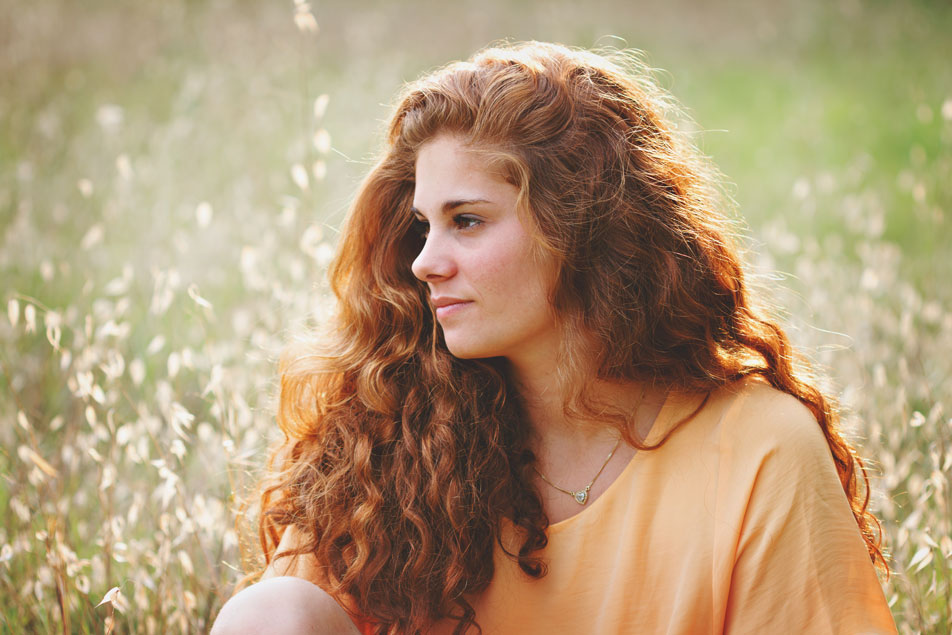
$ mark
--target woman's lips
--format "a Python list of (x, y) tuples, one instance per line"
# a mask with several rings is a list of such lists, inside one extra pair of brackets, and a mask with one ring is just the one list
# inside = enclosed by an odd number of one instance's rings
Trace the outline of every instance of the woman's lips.
[(441, 320), (445, 318), (453, 315), (465, 309), (466, 306), (472, 302), (470, 301), (461, 301), (441, 306), (436, 308), (436, 312), (437, 318)]

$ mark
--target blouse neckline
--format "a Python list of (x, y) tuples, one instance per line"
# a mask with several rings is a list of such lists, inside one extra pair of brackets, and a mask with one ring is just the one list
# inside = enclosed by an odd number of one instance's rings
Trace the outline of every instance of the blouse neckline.
[[(556, 533), (565, 530), (582, 518), (597, 514), (599, 509), (606, 504), (605, 500), (618, 495), (618, 490), (624, 489), (624, 482), (628, 480), (630, 474), (641, 460), (646, 451), (638, 450), (632, 457), (622, 471), (600, 496), (579, 512), (561, 521), (549, 525), (547, 532)], [(645, 438), (645, 442), (649, 444), (657, 437), (662, 430), (666, 430), (674, 416), (682, 410), (676, 406), (683, 401), (677, 394), (675, 390), (669, 390), (660, 410), (654, 419)]]

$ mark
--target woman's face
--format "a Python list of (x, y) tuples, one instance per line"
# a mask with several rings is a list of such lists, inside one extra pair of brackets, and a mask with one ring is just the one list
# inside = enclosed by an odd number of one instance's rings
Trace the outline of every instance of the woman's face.
[(455, 356), (462, 358), (506, 357), (511, 359), (544, 357), (555, 346), (558, 337), (556, 321), (548, 300), (555, 276), (555, 264), (540, 262), (531, 237), (517, 208), (518, 189), (487, 168), (484, 160), (470, 151), (453, 135), (441, 135), (422, 145), (416, 160), (413, 211), (426, 242), (411, 266), (414, 276), (427, 283), (448, 350)]

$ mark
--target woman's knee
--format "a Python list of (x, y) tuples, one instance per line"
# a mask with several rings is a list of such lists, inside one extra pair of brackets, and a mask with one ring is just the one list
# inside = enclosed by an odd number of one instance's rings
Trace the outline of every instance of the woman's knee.
[(253, 633), (296, 634), (359, 634), (358, 630), (344, 609), (328, 594), (319, 587), (300, 578), (285, 576), (273, 578), (257, 583), (241, 591), (226, 602), (212, 627), (211, 635), (249, 635)]

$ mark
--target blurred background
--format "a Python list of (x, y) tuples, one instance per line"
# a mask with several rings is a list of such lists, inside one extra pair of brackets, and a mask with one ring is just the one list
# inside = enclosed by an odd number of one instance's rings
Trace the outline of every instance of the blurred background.
[(254, 510), (240, 506), (278, 432), (273, 417), (277, 354), (297, 333), (319, 322), (330, 306), (324, 272), (350, 199), (379, 147), (390, 103), (403, 82), (499, 39), (541, 39), (582, 46), (635, 47), (697, 123), (696, 142), (720, 168), (745, 221), (752, 277), (773, 290), (793, 338), (830, 378), (824, 387), (842, 401), (849, 431), (874, 476), (872, 505), (883, 522), (894, 575), (883, 586), (901, 633), (947, 633), (952, 627), (952, 492), (952, 284), (952, 7), (946, 2), (863, 0), (708, 3), (697, 0), (605, 2), (332, 2), (0, 0), (0, 303), (0, 616), (4, 632), (205, 632), (235, 583), (255, 561)]

